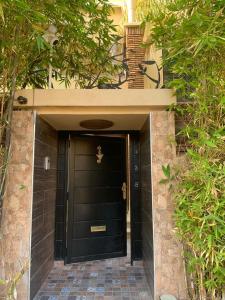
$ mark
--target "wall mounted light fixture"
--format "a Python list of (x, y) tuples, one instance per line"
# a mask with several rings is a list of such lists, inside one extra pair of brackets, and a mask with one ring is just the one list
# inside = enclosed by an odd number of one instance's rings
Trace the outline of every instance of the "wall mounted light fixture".
[(44, 159), (44, 170), (47, 170), (45, 171), (50, 170), (50, 157), (47, 157), (47, 155)]
[(88, 120), (85, 120), (80, 122), (80, 126), (83, 128), (93, 130), (100, 130), (109, 128), (113, 126), (115, 124), (112, 121), (99, 119), (92, 119)]

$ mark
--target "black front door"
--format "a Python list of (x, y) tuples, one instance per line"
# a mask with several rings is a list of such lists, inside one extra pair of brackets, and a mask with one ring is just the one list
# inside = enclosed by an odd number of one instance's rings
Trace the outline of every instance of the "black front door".
[(70, 139), (69, 160), (69, 192), (67, 238), (67, 263), (90, 260), (117, 257), (126, 255), (126, 204), (125, 195), (121, 189), (126, 180), (125, 147), (125, 140), (121, 138), (117, 138), (94, 136), (77, 136), (72, 134)]

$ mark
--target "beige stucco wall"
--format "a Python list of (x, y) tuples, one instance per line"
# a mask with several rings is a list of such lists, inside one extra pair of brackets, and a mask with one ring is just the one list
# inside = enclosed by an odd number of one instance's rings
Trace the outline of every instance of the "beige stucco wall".
[[(154, 45), (151, 44), (151, 25), (146, 24), (143, 40), (143, 42), (147, 45), (148, 45), (145, 49), (145, 61), (155, 61), (160, 69), (162, 66), (162, 51), (161, 49), (157, 49)], [(147, 66), (147, 74), (152, 77), (152, 78), (157, 80), (159, 79), (158, 70), (156, 64), (152, 65), (145, 65), (146, 68)], [(147, 78), (147, 76), (144, 76), (145, 83), (144, 88), (147, 89), (152, 89), (156, 88), (156, 83), (155, 83)], [(164, 83), (163, 72), (163, 67), (160, 72), (160, 87), (162, 87)]]
[[(11, 148), (11, 156), (9, 161), (6, 192), (3, 207), (2, 232), (2, 238), (0, 241), (0, 278), (7, 279), (13, 278), (30, 259), (31, 228), (32, 218), (32, 196), (33, 184), (32, 180), (33, 168), (33, 153), (34, 131), (34, 121), (35, 117), (32, 112), (18, 111), (13, 113)], [(18, 300), (25, 300), (29, 299), (29, 266), (18, 286)], [(0, 297), (0, 299), (7, 299)]]
[(114, 20), (113, 21), (113, 24), (117, 26), (117, 30), (118, 34), (123, 35), (123, 30), (124, 30), (123, 26), (126, 19), (124, 10), (122, 6), (114, 6), (112, 10), (112, 13), (110, 19)]
[(174, 114), (167, 112), (151, 112), (151, 141), (152, 163), (152, 188), (153, 222), (154, 246), (155, 283), (155, 299), (159, 299), (159, 296), (163, 294), (171, 294), (175, 296), (180, 300), (187, 300), (185, 275), (184, 266), (182, 255), (182, 247), (175, 235), (174, 230), (175, 225), (173, 219), (174, 205), (172, 196), (167, 186), (159, 183), (164, 176), (162, 170), (162, 165), (173, 165), (176, 159), (175, 138), (175, 129)]
[[(145, 57), (145, 61), (155, 61), (160, 69), (162, 66), (162, 52), (161, 50), (157, 50), (154, 46), (149, 46), (151, 47), (146, 48)], [(147, 68), (147, 74), (153, 78), (153, 79), (161, 81), (160, 82), (160, 86), (158, 87), (162, 87), (164, 82), (163, 74), (163, 70), (162, 68), (160, 72), (160, 76), (159, 78), (158, 70), (156, 64), (152, 64), (154, 65), (145, 65)], [(152, 81), (146, 76), (144, 76), (144, 88), (147, 89), (155, 89), (156, 87), (156, 83)]]
[[(33, 90), (18, 90), (15, 94), (15, 107), (34, 109), (39, 110), (37, 109), (50, 107), (51, 109), (58, 108), (70, 110), (74, 108), (85, 108), (86, 112), (92, 108), (94, 113), (103, 108), (108, 110), (117, 108), (118, 113), (121, 108), (126, 108), (127, 111), (132, 108), (137, 109), (144, 109), (148, 112), (158, 107), (158, 110), (164, 110), (171, 104), (176, 103), (176, 97), (173, 89), (139, 89), (115, 90), (111, 89), (85, 90), (72, 90), (62, 89), (58, 90), (52, 89), (48, 90), (40, 89), (35, 89)], [(28, 101), (26, 105), (21, 105), (16, 101), (19, 96), (26, 97)]]

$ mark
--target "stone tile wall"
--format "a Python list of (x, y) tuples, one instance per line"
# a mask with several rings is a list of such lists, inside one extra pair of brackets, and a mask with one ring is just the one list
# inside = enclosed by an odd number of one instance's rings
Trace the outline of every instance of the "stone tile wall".
[(182, 248), (173, 231), (174, 227), (173, 216), (174, 206), (172, 198), (167, 186), (159, 183), (159, 182), (164, 176), (162, 170), (162, 165), (173, 164), (176, 158), (176, 147), (174, 142), (175, 138), (175, 125), (173, 113), (165, 112), (151, 112), (151, 139), (152, 161), (152, 186), (153, 218), (154, 244), (155, 281), (155, 299), (158, 300), (160, 295), (165, 294), (171, 294), (175, 296), (180, 300), (187, 300), (184, 266), (182, 256)]
[(66, 228), (65, 229), (66, 219), (66, 204), (65, 202), (67, 190), (67, 152), (68, 135), (64, 132), (58, 132), (58, 157), (57, 180), (56, 204), (55, 223), (55, 260), (64, 260), (65, 256)]
[[(33, 168), (34, 128), (35, 118), (33, 112), (23, 111), (17, 111), (13, 113), (12, 128), (11, 151), (11, 156), (9, 162), (6, 192), (3, 207), (2, 232), (2, 238), (0, 241), (0, 278), (9, 279), (15, 276), (26, 263), (30, 261), (30, 246), (31, 228), (32, 216), (31, 212), (32, 208), (33, 186), (32, 180)], [(27, 300), (29, 297), (29, 267), (28, 269), (17, 287), (18, 295), (18, 300)], [(3, 288), (2, 290), (2, 296), (3, 298)]]
[(154, 299), (154, 262), (153, 239), (152, 211), (151, 185), (151, 165), (150, 142), (150, 117), (148, 117), (141, 131), (140, 146), (140, 158), (141, 180), (141, 205), (142, 227), (142, 247), (144, 268), (151, 293), (151, 298)]
[[(36, 124), (35, 139), (34, 174), (34, 183), (32, 221), (32, 233), (31, 256), (31, 281), (30, 298), (32, 299), (41, 286), (53, 266), (54, 260), (54, 246), (55, 224), (55, 209), (57, 166), (57, 132), (37, 115)], [(45, 157), (50, 157), (50, 170), (44, 170), (44, 161)]]
[(142, 253), (142, 225), (141, 198), (140, 169), (140, 138), (139, 134), (130, 134), (130, 170), (131, 174), (130, 175), (130, 200), (131, 222), (131, 257), (132, 261), (142, 259), (143, 254)]

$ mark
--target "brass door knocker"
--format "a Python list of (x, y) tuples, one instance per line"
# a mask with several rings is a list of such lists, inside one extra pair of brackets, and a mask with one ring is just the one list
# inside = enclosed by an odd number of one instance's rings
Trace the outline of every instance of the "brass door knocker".
[(98, 151), (96, 155), (97, 159), (97, 163), (100, 164), (101, 164), (102, 160), (102, 159), (104, 155), (102, 152), (102, 149), (100, 145), (97, 147), (97, 151)]

